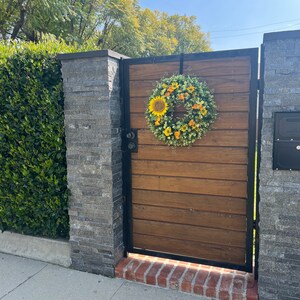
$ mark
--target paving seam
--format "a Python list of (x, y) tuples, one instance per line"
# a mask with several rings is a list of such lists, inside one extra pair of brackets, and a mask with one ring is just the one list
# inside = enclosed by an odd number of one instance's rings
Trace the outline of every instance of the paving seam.
[(10, 291), (1, 297), (0, 300), (3, 299), (13, 292), (25, 283), (31, 279), (38, 274), (48, 266), (50, 264), (47, 264), (44, 266), (38, 271), (32, 275), (30, 276), (25, 280), (18, 285)]

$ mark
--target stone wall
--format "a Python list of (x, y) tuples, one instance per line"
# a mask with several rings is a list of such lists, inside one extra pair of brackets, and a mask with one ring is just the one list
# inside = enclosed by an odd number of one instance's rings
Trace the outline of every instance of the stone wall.
[(70, 226), (70, 239), (72, 266), (77, 269), (109, 276), (114, 276), (114, 267), (123, 255), (122, 185), (121, 121), (119, 83), (119, 61), (120, 55), (111, 51), (96, 51), (87, 53), (64, 54), (58, 56), (62, 63), (63, 84), (65, 100), (65, 126), (67, 150), (67, 160), (68, 186), (71, 193), (69, 206)]
[(274, 125), (274, 112), (285, 111), (300, 111), (300, 31), (284, 32), (265, 34), (264, 39), (264, 65), (263, 117), (260, 174), (260, 241), (259, 264), (259, 292), (260, 300), (267, 299), (300, 299), (300, 171), (294, 171), (272, 170), (273, 131)]

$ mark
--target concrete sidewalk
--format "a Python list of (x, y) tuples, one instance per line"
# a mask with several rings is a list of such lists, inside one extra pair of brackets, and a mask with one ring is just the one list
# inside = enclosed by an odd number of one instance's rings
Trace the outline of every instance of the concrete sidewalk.
[(97, 275), (81, 272), (42, 262), (0, 253), (0, 299), (7, 300), (97, 300), (147, 300), (151, 300), (209, 300), (205, 297), (199, 297), (179, 292), (126, 281), (121, 279), (112, 279)]

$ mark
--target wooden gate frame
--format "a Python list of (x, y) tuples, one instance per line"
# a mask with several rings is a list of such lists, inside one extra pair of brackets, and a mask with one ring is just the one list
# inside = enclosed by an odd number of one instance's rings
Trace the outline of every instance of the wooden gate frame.
[[(120, 59), (120, 77), (122, 117), (122, 144), (123, 158), (122, 162), (123, 166), (123, 183), (124, 227), (124, 243), (125, 249), (124, 254), (125, 258), (129, 252), (172, 259), (189, 262), (197, 263), (226, 268), (249, 272), (253, 272), (253, 229), (257, 229), (257, 225), (253, 218), (255, 193), (254, 188), (256, 182), (255, 173), (255, 157), (257, 134), (257, 124), (256, 119), (257, 113), (258, 69), (258, 48), (243, 49), (220, 51), (176, 55), (139, 58)], [(148, 250), (136, 249), (133, 247), (132, 234), (133, 230), (132, 213), (132, 199), (131, 188), (132, 184), (131, 177), (131, 151), (128, 150), (128, 141), (125, 135), (131, 131), (130, 118), (129, 69), (130, 65), (170, 62), (180, 62), (180, 66), (179, 73), (182, 74), (185, 59), (189, 61), (196, 60), (205, 60), (223, 58), (232, 58), (246, 56), (250, 58), (251, 71), (250, 80), (249, 107), (248, 134), (248, 157), (247, 174), (248, 178), (247, 183), (247, 199), (246, 214), (247, 220), (246, 243), (246, 262), (242, 265), (202, 259), (158, 252)]]

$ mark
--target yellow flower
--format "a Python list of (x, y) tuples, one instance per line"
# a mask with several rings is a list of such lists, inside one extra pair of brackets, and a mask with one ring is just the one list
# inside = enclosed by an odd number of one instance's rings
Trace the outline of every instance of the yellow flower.
[(155, 126), (159, 126), (160, 125), (160, 121), (161, 119), (159, 116), (157, 119), (156, 117)]
[(168, 136), (166, 137), (170, 136), (171, 132), (172, 133), (171, 127), (167, 127), (164, 131), (165, 136)]
[(204, 117), (207, 113), (207, 109), (204, 107), (203, 106), (200, 110), (200, 112)]
[(165, 115), (166, 111), (167, 113), (168, 105), (164, 97), (158, 96), (156, 97), (151, 99), (148, 107), (149, 111), (154, 115), (159, 117)]
[(172, 82), (172, 84), (171, 85), (174, 90), (178, 88), (179, 86), (180, 85), (176, 82)]
[(181, 131), (184, 132), (188, 130), (188, 128), (187, 124), (185, 124), (181, 127)]
[(174, 131), (174, 135), (177, 140), (179, 139), (180, 135), (180, 131), (176, 131), (175, 133)]
[(191, 85), (192, 86), (187, 87), (187, 90), (189, 93), (193, 93), (195, 89), (195, 87)]
[(163, 83), (162, 86), (165, 90), (168, 86), (167, 84)]

